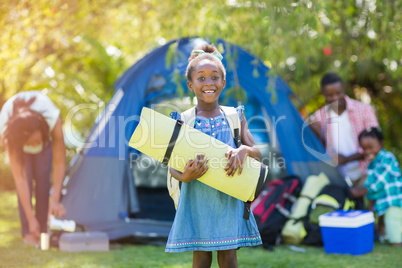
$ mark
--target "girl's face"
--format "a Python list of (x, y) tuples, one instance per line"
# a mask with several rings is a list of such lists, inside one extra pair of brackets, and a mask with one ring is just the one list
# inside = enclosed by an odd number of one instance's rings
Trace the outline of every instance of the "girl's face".
[(223, 79), (223, 75), (215, 63), (210, 60), (206, 59), (199, 62), (195, 68), (191, 75), (192, 81), (187, 81), (187, 85), (189, 89), (194, 92), (197, 98), (198, 103), (211, 104), (217, 103), (220, 95), (222, 91), (225, 86), (226, 81)]
[(382, 142), (380, 142), (377, 138), (371, 137), (364, 137), (360, 139), (360, 144), (363, 150), (363, 153), (366, 159), (370, 161), (373, 161), (374, 159), (383, 147)]

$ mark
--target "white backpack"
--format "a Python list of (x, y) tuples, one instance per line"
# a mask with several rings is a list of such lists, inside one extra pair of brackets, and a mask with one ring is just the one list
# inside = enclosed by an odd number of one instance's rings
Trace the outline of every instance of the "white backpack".
[[(228, 121), (236, 146), (239, 147), (241, 143), (241, 139), (240, 135), (241, 131), (241, 125), (239, 116), (237, 110), (233, 107), (223, 106), (219, 106), (224, 113), (227, 121)], [(175, 207), (177, 210), (177, 207), (180, 195), (181, 182), (171, 176), (170, 170), (168, 167), (167, 181), (167, 185), (169, 193), (174, 202)], [(181, 114), (181, 120), (187, 125), (194, 128), (196, 114), (195, 113), (196, 111), (194, 106)]]

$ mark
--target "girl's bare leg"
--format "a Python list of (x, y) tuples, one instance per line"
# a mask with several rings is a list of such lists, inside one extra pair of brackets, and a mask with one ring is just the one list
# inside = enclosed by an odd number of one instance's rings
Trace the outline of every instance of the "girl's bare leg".
[(212, 259), (212, 252), (200, 251), (193, 251), (193, 268), (207, 268), (211, 267)]
[(237, 257), (236, 249), (232, 249), (230, 250), (218, 251), (218, 263), (220, 268), (238, 268)]

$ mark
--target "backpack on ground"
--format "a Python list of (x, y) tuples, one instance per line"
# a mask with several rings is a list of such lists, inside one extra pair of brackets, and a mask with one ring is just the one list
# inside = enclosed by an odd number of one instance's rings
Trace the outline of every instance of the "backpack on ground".
[[(240, 135), (241, 131), (241, 125), (239, 116), (237, 110), (233, 107), (223, 106), (219, 106), (225, 115), (227, 121), (230, 127), (236, 146), (239, 147), (241, 144), (241, 139)], [(172, 177), (169, 169), (168, 168), (167, 181), (167, 185), (170, 197), (173, 199), (176, 210), (180, 195), (181, 182)], [(196, 112), (195, 107), (192, 107), (181, 114), (181, 120), (190, 127), (194, 127), (195, 122)]]
[(281, 232), (283, 240), (286, 243), (298, 244), (302, 243), (306, 233), (303, 223), (303, 221), (307, 214), (309, 206), (310, 206), (312, 201), (321, 191), (326, 185), (330, 184), (329, 178), (322, 172), (317, 175), (311, 175), (307, 177), (303, 184), (299, 197), (296, 202), (289, 218), (285, 224)]
[(313, 199), (303, 223), (304, 223), (304, 227), (307, 233), (303, 240), (303, 243), (309, 245), (314, 245), (319, 246), (323, 245), (319, 223), (318, 219), (320, 215), (340, 209), (347, 210), (355, 209), (355, 205), (351, 198), (347, 189), (343, 187), (335, 185), (326, 185), (317, 196)]
[(300, 178), (296, 176), (289, 176), (282, 179), (275, 179), (266, 184), (256, 200), (253, 201), (251, 207), (253, 213), (265, 248), (271, 249), (273, 245), (279, 245), (281, 238), (281, 231), (285, 223), (288, 219), (290, 215), (290, 211), (297, 198), (296, 196), (300, 193), (302, 185)]

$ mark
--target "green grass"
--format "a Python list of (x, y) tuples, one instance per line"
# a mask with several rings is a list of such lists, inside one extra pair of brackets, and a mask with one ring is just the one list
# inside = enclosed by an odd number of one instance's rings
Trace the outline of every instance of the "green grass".
[[(105, 252), (65, 253), (53, 248), (48, 251), (42, 251), (31, 246), (24, 245), (20, 236), (20, 227), (18, 217), (16, 196), (14, 192), (1, 192), (0, 197), (0, 267), (173, 267), (192, 267), (192, 252), (171, 254), (165, 253), (163, 246), (133, 245), (111, 245), (112, 250)], [(289, 249), (289, 245), (280, 245), (272, 252), (260, 248), (244, 248), (238, 251), (238, 257), (239, 267), (341, 267), (380, 267), (384, 268), (393, 267), (402, 267), (402, 249), (376, 243), (373, 252), (359, 256), (325, 254), (324, 248), (297, 246), (306, 249), (305, 253), (296, 252)], [(213, 267), (218, 267), (215, 253)]]

